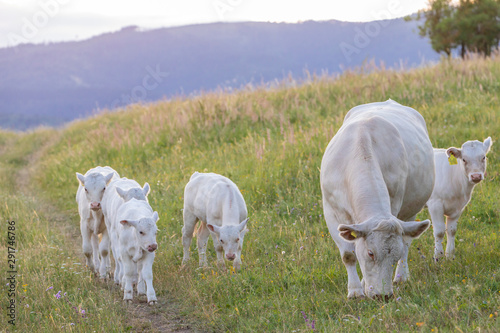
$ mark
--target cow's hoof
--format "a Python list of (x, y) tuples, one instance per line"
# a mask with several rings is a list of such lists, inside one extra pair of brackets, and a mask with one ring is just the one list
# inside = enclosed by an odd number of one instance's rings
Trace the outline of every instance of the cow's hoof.
[(131, 300), (133, 299), (124, 299), (124, 303), (127, 305), (131, 305), (133, 301)]
[(347, 297), (349, 299), (361, 299), (365, 298), (365, 295), (363, 290), (361, 289), (355, 289), (350, 291), (349, 290)]
[(151, 301), (149, 301), (148, 304), (150, 306), (155, 306), (157, 302), (153, 300)]

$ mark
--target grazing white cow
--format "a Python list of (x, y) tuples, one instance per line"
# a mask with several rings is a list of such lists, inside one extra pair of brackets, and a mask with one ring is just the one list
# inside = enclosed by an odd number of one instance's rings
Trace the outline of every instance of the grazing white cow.
[[(326, 149), (321, 166), (320, 180), (323, 198), (324, 213), (329, 231), (340, 251), (341, 257), (348, 274), (348, 297), (387, 297), (393, 294), (392, 274), (394, 265), (398, 262), (394, 282), (402, 282), (409, 278), (407, 259), (409, 249), (412, 239), (422, 234), (430, 224), (428, 220), (421, 222), (415, 221), (416, 215), (423, 207), (431, 194), (434, 183), (434, 171), (433, 152), (423, 117), (414, 109), (402, 105), (392, 100), (383, 102), (360, 105), (350, 110), (345, 117), (343, 124)], [(356, 260), (360, 263), (363, 280), (359, 279), (356, 269)]]
[(111, 184), (116, 190), (114, 195), (110, 192), (105, 199), (108, 206), (105, 213), (110, 226), (113, 251), (118, 271), (115, 270), (115, 282), (119, 283), (124, 291), (124, 301), (131, 302), (133, 298), (133, 285), (137, 283), (137, 291), (139, 295), (147, 295), (147, 302), (153, 306), (157, 300), (152, 281), (153, 277), (152, 268), (157, 247), (156, 236), (158, 230), (156, 223), (159, 218), (158, 213), (153, 211), (146, 198), (150, 186), (146, 183), (142, 189), (134, 180), (121, 179)]
[(116, 284), (120, 285), (122, 280), (123, 273), (121, 257), (119, 256), (118, 237), (116, 230), (116, 224), (111, 222), (113, 217), (116, 215), (118, 209), (123, 203), (133, 199), (148, 201), (147, 196), (149, 194), (150, 188), (149, 184), (145, 183), (143, 188), (134, 180), (125, 178), (121, 178), (113, 181), (108, 185), (108, 189), (104, 195), (102, 200), (103, 204), (103, 211), (105, 218), (106, 225), (110, 237), (112, 250), (115, 261), (114, 280)]
[[(453, 147), (447, 149), (434, 149), (436, 181), (432, 194), (427, 203), (428, 208), (432, 220), (435, 243), (434, 258), (437, 260), (443, 257), (443, 249), (442, 242), (446, 230), (447, 238), (447, 242), (445, 256), (450, 259), (454, 258), (455, 246), (455, 236), (457, 229), (457, 222), (467, 204), (470, 201), (474, 186), (484, 179), (486, 168), (486, 154), (489, 152), (492, 142), (489, 136), (484, 142), (476, 141), (468, 141), (464, 143), (460, 149)], [(457, 164), (451, 166), (448, 159), (451, 154), (457, 159)], [(443, 217), (446, 216), (446, 224)]]
[(182, 263), (186, 264), (189, 259), (189, 249), (197, 222), (202, 221), (197, 231), (197, 241), (200, 267), (207, 266), (206, 248), (209, 234), (212, 236), (219, 266), (225, 268), (223, 252), (228, 260), (233, 261), (234, 269), (241, 269), (241, 254), (244, 237), (247, 231), (246, 227), (247, 221), (247, 208), (243, 197), (238, 188), (232, 181), (225, 177), (214, 173), (201, 173), (195, 172), (186, 186), (184, 194), (184, 208), (183, 213), (184, 225), (182, 229), (184, 253)]
[[(77, 172), (76, 176), (79, 182), (79, 185), (76, 196), (80, 218), (80, 228), (82, 236), (82, 244), (83, 252), (86, 258), (86, 263), (89, 268), (100, 275), (105, 280), (111, 268), (109, 256), (109, 237), (104, 220), (102, 211), (101, 201), (107, 186), (113, 179), (119, 178), (118, 172), (107, 166), (105, 167), (98, 167), (88, 170), (85, 176)], [(99, 245), (98, 234), (102, 234), (102, 238)], [(102, 257), (99, 261), (99, 253)]]

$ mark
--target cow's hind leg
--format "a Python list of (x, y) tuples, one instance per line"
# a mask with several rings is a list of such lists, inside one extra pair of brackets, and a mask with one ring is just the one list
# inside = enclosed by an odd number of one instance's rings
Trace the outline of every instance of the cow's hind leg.
[(105, 229), (102, 234), (102, 238), (100, 243), (99, 244), (99, 250), (101, 257), (101, 261), (99, 270), (100, 278), (104, 280), (105, 280), (109, 277), (110, 269), (111, 271), (110, 252), (110, 243), (108, 231)]
[(183, 215), (184, 225), (182, 229), (183, 253), (182, 265), (187, 264), (190, 256), (190, 247), (195, 227), (198, 220), (196, 216), (191, 212), (184, 207)]

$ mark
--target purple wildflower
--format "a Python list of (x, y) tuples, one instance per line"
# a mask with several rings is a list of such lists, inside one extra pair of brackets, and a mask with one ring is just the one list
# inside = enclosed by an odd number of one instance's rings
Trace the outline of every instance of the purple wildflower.
[(314, 330), (315, 330), (315, 320), (313, 320), (311, 324), (311, 329)]
[(278, 246), (278, 245), (276, 245), (275, 247), (277, 250)]
[(53, 286), (51, 286), (47, 288), (46, 291), (51, 290), (49, 289), (53, 289)]
[(59, 299), (62, 297), (60, 289), (57, 294), (54, 294), (54, 298), (55, 296), (58, 300)]

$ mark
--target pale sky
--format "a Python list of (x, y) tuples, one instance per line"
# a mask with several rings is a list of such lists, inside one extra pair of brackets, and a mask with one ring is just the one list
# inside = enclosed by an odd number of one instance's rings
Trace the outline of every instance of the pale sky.
[(284, 22), (292, 22), (315, 20), (368, 21), (406, 16), (426, 7), (427, 0), (260, 0), (143, 0), (139, 1), (115, 0), (0, 0), (0, 47), (14, 46), (20, 43), (37, 43), (84, 39), (107, 32), (120, 30), (124, 26), (136, 25), (145, 29), (214, 22), (257, 21)]

